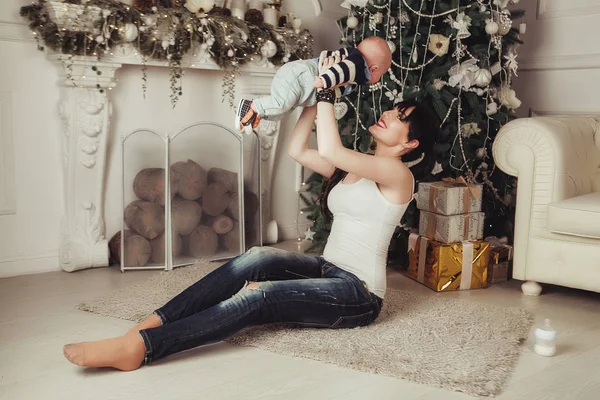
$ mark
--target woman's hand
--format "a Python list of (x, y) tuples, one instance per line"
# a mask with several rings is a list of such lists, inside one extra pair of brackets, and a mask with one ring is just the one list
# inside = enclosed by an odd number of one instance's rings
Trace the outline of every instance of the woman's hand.
[(341, 57), (339, 51), (334, 52), (333, 56), (326, 56), (327, 51), (323, 51), (319, 58), (319, 62), (318, 66), (319, 76), (315, 77), (314, 83), (314, 87), (318, 89), (325, 88), (326, 84), (322, 76), (330, 67), (344, 59), (346, 57)]

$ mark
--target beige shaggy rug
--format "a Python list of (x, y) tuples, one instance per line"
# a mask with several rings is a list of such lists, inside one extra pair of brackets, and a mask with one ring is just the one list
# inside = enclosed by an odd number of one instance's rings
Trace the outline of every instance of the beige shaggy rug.
[[(273, 326), (250, 328), (227, 341), (244, 346), (251, 346), (281, 354), (318, 360), (361, 371), (396, 377), (478, 396), (492, 396), (499, 393), (509, 377), (520, 354), (520, 343), (526, 339), (533, 318), (524, 310), (450, 299), (442, 294), (431, 296), (417, 296), (410, 292), (388, 289), (380, 317), (368, 327), (344, 330), (313, 329)], [(107, 316), (136, 321), (140, 321), (183, 289), (209, 272), (220, 264), (200, 263), (192, 266), (161, 273), (144, 282), (114, 292), (105, 297), (81, 304), (78, 309)]]

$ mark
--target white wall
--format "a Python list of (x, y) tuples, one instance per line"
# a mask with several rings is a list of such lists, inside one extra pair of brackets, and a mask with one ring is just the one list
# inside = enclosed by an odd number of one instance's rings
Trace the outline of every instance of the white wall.
[[(56, 68), (36, 48), (36, 44), (17, 11), (30, 0), (1, 0), (0, 10), (0, 276), (33, 273), (58, 269), (60, 222), (63, 212), (61, 164), (61, 130), (57, 112), (58, 92)], [(174, 110), (170, 105), (168, 70), (157, 68), (148, 68), (148, 88), (146, 100), (142, 100), (140, 68), (124, 67), (118, 71), (119, 84), (111, 94), (113, 105), (113, 137), (109, 139), (107, 167), (105, 217), (107, 238), (119, 229), (122, 212), (120, 202), (120, 164), (117, 135), (142, 127), (149, 127), (159, 131), (171, 131), (191, 123), (210, 119), (227, 126), (231, 125), (231, 112), (226, 104), (221, 103), (221, 72), (189, 71), (184, 78), (184, 95)], [(282, 237), (296, 238), (297, 196), (294, 190), (295, 162), (287, 156), (288, 138), (294, 123), (293, 116), (283, 121), (274, 174), (272, 216), (279, 224)], [(332, 16), (342, 16), (346, 11), (335, 14), (339, 2), (323, 1), (330, 10), (321, 17), (315, 19), (313, 10), (303, 1), (288, 1), (284, 11), (294, 13), (315, 36), (315, 52), (328, 48), (336, 48), (339, 43), (339, 33)], [(304, 231), (307, 225), (305, 220), (300, 220), (300, 232)]]
[(523, 102), (517, 116), (529, 116), (530, 112), (542, 114), (549, 113), (576, 113), (600, 115), (600, 48), (598, 41), (600, 34), (600, 0), (522, 0), (516, 7), (526, 10), (527, 33), (521, 37), (525, 43), (518, 50), (520, 65), (519, 77), (514, 82), (517, 95)]

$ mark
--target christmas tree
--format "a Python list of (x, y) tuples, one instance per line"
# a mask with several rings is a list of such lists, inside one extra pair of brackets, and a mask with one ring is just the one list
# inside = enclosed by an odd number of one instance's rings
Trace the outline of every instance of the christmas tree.
[[(492, 144), (499, 128), (513, 118), (514, 109), (521, 105), (511, 87), (511, 77), (517, 73), (516, 49), (521, 42), (519, 36), (524, 27), (513, 28), (513, 21), (524, 16), (522, 11), (508, 10), (509, 0), (346, 0), (341, 5), (349, 10), (347, 16), (338, 21), (342, 34), (341, 43), (345, 46), (355, 46), (365, 37), (378, 36), (387, 40), (393, 55), (393, 66), (378, 84), (360, 87), (336, 106), (339, 114), (344, 114), (339, 120), (339, 128), (344, 146), (366, 153), (373, 151), (372, 137), (366, 129), (378, 120), (381, 114), (402, 100), (413, 99), (426, 103), (439, 117), (441, 132), (435, 148), (437, 162), (427, 181), (436, 181), (446, 177), (463, 177), (469, 182), (483, 183), (483, 210), (486, 215), (485, 235), (512, 238), (514, 215), (514, 196), (516, 188), (514, 179), (496, 169), (492, 157)], [(302, 196), (307, 206), (304, 210), (313, 224), (314, 240), (308, 251), (321, 251), (329, 234), (330, 223), (323, 216), (314, 196)], [(418, 226), (418, 212), (413, 201), (407, 212), (390, 245), (390, 262), (405, 254), (409, 228)], [(322, 176), (313, 174), (307, 183), (311, 193), (318, 194), (324, 181)], [(519, 0), (511, 0), (512, 5)]]

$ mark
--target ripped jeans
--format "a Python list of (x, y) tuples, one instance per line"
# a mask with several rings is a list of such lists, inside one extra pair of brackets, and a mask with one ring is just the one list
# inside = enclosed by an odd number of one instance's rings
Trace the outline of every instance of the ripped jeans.
[[(146, 348), (145, 363), (191, 348), (227, 339), (246, 327), (272, 323), (283, 323), (306, 327), (327, 328), (351, 328), (368, 325), (375, 320), (381, 310), (382, 300), (367, 289), (364, 283), (353, 274), (345, 271), (317, 256), (312, 256), (265, 247), (255, 247), (233, 259), (210, 273), (186, 289), (154, 313), (163, 321), (161, 326), (140, 331)], [(258, 282), (258, 288), (246, 288), (248, 282)]]

